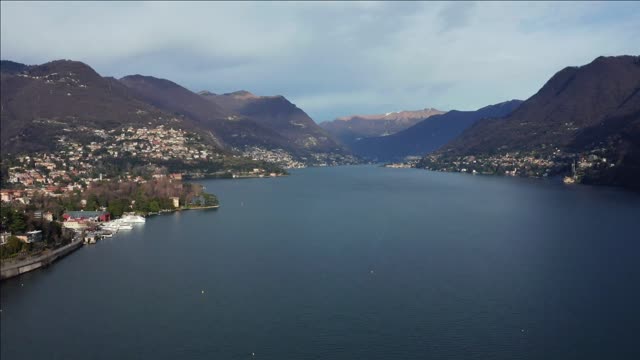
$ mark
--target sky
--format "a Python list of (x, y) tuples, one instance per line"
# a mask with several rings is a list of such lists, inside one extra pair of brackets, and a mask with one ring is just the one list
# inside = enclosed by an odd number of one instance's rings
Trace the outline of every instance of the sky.
[(512, 99), (525, 99), (532, 95), (555, 73), (565, 67), (583, 65), (602, 55), (640, 55), (640, 2), (564, 2), (558, 3), (488, 2), (281, 2), (137, 2), (11, 2), (1, 1), (1, 59), (37, 65), (59, 58), (86, 62), (103, 76), (148, 75), (169, 79), (193, 91), (207, 90), (222, 93), (244, 89), (259, 95), (284, 95), (318, 122), (330, 120), (343, 115), (380, 113), (428, 108), (469, 110)]

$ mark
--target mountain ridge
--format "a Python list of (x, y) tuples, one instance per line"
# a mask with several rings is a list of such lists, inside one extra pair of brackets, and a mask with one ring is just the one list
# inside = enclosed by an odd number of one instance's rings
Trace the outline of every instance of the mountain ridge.
[(408, 156), (420, 156), (437, 149), (453, 139), (474, 123), (485, 118), (500, 118), (510, 113), (518, 108), (522, 102), (521, 100), (511, 100), (483, 107), (473, 111), (452, 110), (446, 113), (435, 115), (397, 133), (388, 136), (367, 138), (354, 142), (351, 147), (352, 151), (359, 156), (385, 161), (396, 161)]
[(565, 175), (572, 181), (640, 188), (640, 56), (624, 55), (609, 57), (598, 57), (586, 65), (565, 67), (552, 76), (539, 90), (510, 115), (500, 120), (490, 119), (479, 121), (438, 151), (425, 157), (419, 166), (440, 169), (459, 169), (474, 170), (491, 173), (525, 173), (534, 176)]
[(323, 128), (344, 144), (350, 147), (357, 141), (363, 138), (391, 135), (408, 128), (432, 116), (442, 114), (446, 112), (431, 108), (427, 108), (420, 110), (407, 110), (392, 112), (381, 114), (357, 115), (343, 116), (331, 121), (326, 121), (318, 124)]

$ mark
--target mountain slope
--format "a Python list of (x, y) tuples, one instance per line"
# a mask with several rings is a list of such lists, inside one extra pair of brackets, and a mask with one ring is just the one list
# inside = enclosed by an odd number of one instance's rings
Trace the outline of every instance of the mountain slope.
[(511, 100), (500, 104), (492, 105), (473, 111), (461, 111), (453, 110), (443, 114), (432, 116), (404, 130), (389, 136), (366, 138), (355, 142), (351, 145), (352, 151), (358, 155), (379, 160), (397, 160), (412, 155), (423, 155), (428, 152), (434, 151), (456, 137), (475, 122), (484, 118), (499, 118), (508, 115), (523, 102), (519, 100)]
[(581, 67), (568, 67), (555, 74), (537, 93), (527, 100), (510, 116), (503, 120), (490, 120), (480, 122), (466, 132), (446, 147), (446, 152), (463, 154), (489, 152), (499, 149), (503, 151), (514, 150), (530, 150), (542, 147), (569, 147), (580, 134), (595, 126), (601, 126), (627, 102), (628, 113), (632, 113), (638, 97), (633, 95), (640, 89), (640, 57), (626, 56), (619, 57), (599, 57), (589, 64)]
[(344, 153), (345, 149), (332, 139), (328, 133), (321, 128), (302, 110), (282, 96), (256, 96), (244, 90), (232, 93), (218, 95), (208, 92), (200, 92), (201, 96), (208, 101), (215, 104), (227, 112), (248, 118), (261, 126), (272, 130), (286, 138), (290, 147), (295, 147), (300, 153), (311, 152), (329, 152)]
[[(455, 162), (470, 170), (474, 165), (464, 163), (465, 158), (474, 157), (474, 163), (494, 164), (489, 171), (528, 169), (528, 173), (539, 174), (545, 170), (549, 174), (572, 174), (572, 164), (577, 168), (573, 177), (580, 182), (627, 186), (640, 188), (640, 56), (618, 56), (614, 57), (600, 57), (586, 65), (578, 67), (568, 67), (558, 72), (534, 95), (509, 116), (499, 120), (491, 119), (478, 122), (435, 154), (426, 158), (422, 165), (434, 162), (434, 155), (440, 167), (449, 167)], [(540, 160), (527, 160), (527, 156)]]
[(216, 104), (181, 86), (168, 80), (148, 76), (136, 75), (130, 75), (119, 80), (122, 83), (134, 91), (139, 97), (161, 109), (193, 119), (200, 128), (210, 132), (215, 135), (221, 145), (239, 147), (248, 146), (280, 147), (291, 150), (286, 138), (274, 131), (244, 116), (238, 116), (221, 108)]
[(75, 132), (67, 130), (82, 127), (89, 127), (99, 129), (111, 129), (130, 124), (164, 124), (181, 122), (168, 113), (162, 111), (136, 98), (129, 89), (113, 79), (100, 77), (92, 68), (80, 62), (61, 60), (39, 65), (29, 66), (11, 62), (3, 61), (0, 73), (1, 101), (1, 112), (0, 117), (2, 130), (1, 139), (3, 153), (12, 152), (48, 150), (55, 146), (55, 137), (62, 134), (73, 136)]
[(430, 108), (414, 111), (404, 111), (372, 115), (356, 115), (338, 118), (332, 121), (323, 122), (319, 125), (326, 130), (345, 145), (350, 146), (356, 141), (362, 138), (374, 137), (391, 135), (408, 128), (418, 123), (431, 116), (442, 114), (445, 112)]

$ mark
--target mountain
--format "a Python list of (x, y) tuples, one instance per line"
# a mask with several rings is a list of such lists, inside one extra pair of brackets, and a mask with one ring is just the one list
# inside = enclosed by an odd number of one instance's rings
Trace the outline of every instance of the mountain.
[(618, 57), (599, 57), (589, 64), (581, 67), (568, 67), (558, 72), (534, 95), (522, 104), (518, 110), (503, 120), (482, 121), (446, 147), (448, 152), (467, 153), (486, 152), (500, 148), (504, 150), (515, 149), (519, 150), (540, 148), (542, 145), (566, 147), (585, 131), (627, 113), (634, 113), (637, 109), (637, 93), (640, 88), (640, 57), (628, 56)]
[(462, 133), (467, 128), (479, 120), (486, 118), (499, 118), (508, 115), (523, 102), (519, 100), (512, 100), (498, 104), (487, 106), (474, 111), (463, 111), (453, 110), (446, 113), (434, 115), (406, 129), (388, 136), (364, 138), (351, 144), (351, 149), (356, 154), (368, 158), (380, 160), (398, 160), (411, 155), (423, 155), (439, 148)]
[(502, 119), (490, 119), (477, 122), (436, 154), (444, 159), (454, 160), (466, 156), (492, 156), (496, 159), (517, 153), (521, 157), (528, 154), (565, 166), (556, 168), (560, 172), (570, 171), (572, 162), (578, 162), (578, 169), (574, 177), (583, 182), (640, 187), (640, 56), (617, 56), (613, 57), (599, 57), (587, 65), (576, 67), (568, 67), (558, 72), (535, 94), (510, 115)]
[(103, 78), (85, 63), (66, 60), (59, 60), (40, 65), (31, 66), (3, 60), (0, 67), (1, 106), (0, 121), (1, 129), (1, 153), (12, 152), (51, 150), (55, 145), (55, 138), (61, 135), (72, 136), (82, 136), (82, 131), (73, 131), (81, 128), (112, 129), (131, 124), (164, 124), (180, 122), (171, 114), (160, 110), (140, 100), (125, 86), (113, 78)]
[(362, 138), (385, 136), (396, 133), (412, 126), (427, 118), (436, 115), (442, 114), (445, 112), (431, 108), (427, 108), (422, 110), (392, 112), (384, 114), (368, 115), (355, 115), (338, 118), (332, 121), (323, 122), (319, 125), (343, 143), (349, 146)]
[(331, 137), (326, 131), (321, 128), (302, 110), (282, 96), (258, 96), (243, 90), (235, 92), (218, 95), (205, 91), (199, 93), (202, 98), (219, 107), (228, 113), (244, 117), (284, 137), (288, 146), (293, 148), (302, 153), (314, 152), (337, 153), (346, 153), (345, 149), (335, 141)]
[(231, 112), (227, 111), (216, 104), (189, 90), (169, 80), (156, 78), (151, 76), (133, 75), (121, 78), (120, 82), (136, 93), (140, 98), (156, 107), (175, 114), (179, 114), (194, 120), (198, 127), (209, 132), (216, 137), (220, 146), (242, 147), (248, 146), (280, 147), (291, 150), (286, 138), (267, 127), (263, 126), (244, 116), (238, 116)]
[(217, 153), (225, 153), (235, 149), (255, 159), (291, 164), (298, 160), (308, 164), (338, 164), (348, 153), (300, 109), (281, 96), (256, 96), (247, 92), (218, 95), (211, 93), (197, 94), (171, 81), (148, 76), (133, 75), (118, 79), (103, 77), (85, 63), (67, 60), (59, 60), (40, 65), (28, 65), (3, 60), (0, 68), (1, 84), (1, 150), (3, 154), (54, 150), (61, 138), (80, 143), (100, 142), (100, 130), (110, 131), (131, 127), (135, 128), (162, 125), (187, 131)]
[(0, 68), (2, 73), (9, 74), (18, 74), (23, 72), (29, 69), (30, 66), (25, 64), (18, 63), (13, 61), (5, 60), (1, 60), (0, 63)]

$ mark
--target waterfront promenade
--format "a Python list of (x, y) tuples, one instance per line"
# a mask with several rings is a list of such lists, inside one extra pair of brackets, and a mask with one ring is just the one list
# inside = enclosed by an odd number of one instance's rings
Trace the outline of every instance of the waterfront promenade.
[(2, 280), (16, 276), (48, 265), (60, 258), (65, 256), (81, 247), (83, 243), (82, 238), (76, 237), (71, 243), (57, 249), (52, 250), (40, 255), (16, 261), (14, 260), (2, 260), (0, 267), (0, 280)]

